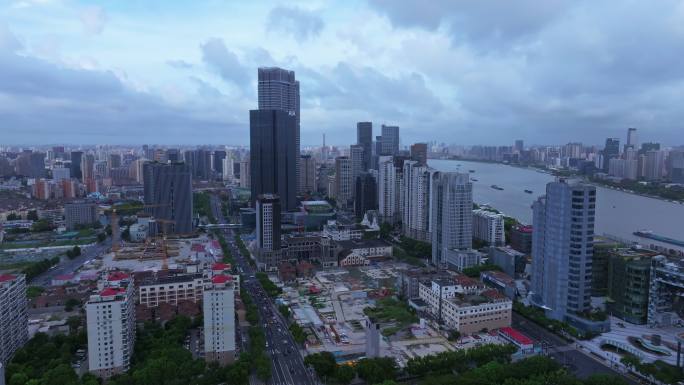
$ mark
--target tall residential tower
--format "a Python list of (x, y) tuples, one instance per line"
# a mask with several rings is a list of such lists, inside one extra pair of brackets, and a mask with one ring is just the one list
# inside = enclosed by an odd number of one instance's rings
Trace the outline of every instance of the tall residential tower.
[(546, 185), (546, 195), (537, 199), (533, 204), (532, 286), (532, 299), (534, 303), (546, 310), (547, 316), (559, 320), (566, 320), (567, 316), (590, 310), (594, 227), (596, 190), (594, 186), (559, 179)]

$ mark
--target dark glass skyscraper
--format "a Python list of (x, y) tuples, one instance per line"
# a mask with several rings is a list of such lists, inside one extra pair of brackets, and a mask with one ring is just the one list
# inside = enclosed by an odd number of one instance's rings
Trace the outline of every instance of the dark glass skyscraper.
[[(258, 69), (258, 110), (281, 110), (295, 115), (296, 129), (294, 133), (296, 150), (295, 152), (296, 156), (295, 165), (296, 179), (299, 180), (300, 168), (300, 94), (299, 81), (296, 80), (294, 71), (287, 70), (276, 67), (263, 67)], [(285, 197), (281, 196), (281, 200), (285, 201)]]
[(81, 164), (82, 160), (83, 152), (79, 151), (71, 151), (71, 160), (70, 173), (71, 177), (76, 178), (82, 181), (82, 175)]
[(619, 147), (619, 138), (607, 138), (605, 144), (603, 152), (603, 169), (607, 174), (609, 167), (610, 161), (611, 159), (619, 157), (620, 150)]
[(250, 159), (251, 181), (251, 195), (253, 203), (260, 194), (276, 194), (280, 196), (282, 209), (287, 211), (297, 208), (296, 196), (298, 181), (296, 173), (296, 166), (299, 156), (296, 141), (297, 122), (294, 114), (282, 110), (261, 109), (250, 111)]
[(381, 125), (381, 153), (378, 155), (388, 155), (395, 156), (399, 151), (399, 126), (391, 126)]
[(160, 229), (165, 228), (167, 234), (188, 234), (193, 231), (192, 216), (193, 210), (192, 177), (188, 165), (181, 163), (171, 163), (165, 164), (153, 162), (143, 164), (144, 201), (146, 205), (154, 206), (148, 208), (148, 212), (158, 219), (162, 220), (159, 225)]
[(372, 122), (357, 122), (357, 145), (361, 145), (363, 148), (363, 158), (362, 171), (366, 171), (371, 168), (372, 162), (372, 146), (373, 142), (372, 131)]
[(410, 146), (410, 152), (411, 160), (417, 161), (419, 164), (419, 166), (427, 166), (427, 143), (416, 143)]
[(357, 177), (355, 181), (355, 192), (354, 211), (357, 219), (362, 219), (365, 213), (370, 210), (377, 210), (377, 188), (376, 181), (372, 174), (364, 172)]

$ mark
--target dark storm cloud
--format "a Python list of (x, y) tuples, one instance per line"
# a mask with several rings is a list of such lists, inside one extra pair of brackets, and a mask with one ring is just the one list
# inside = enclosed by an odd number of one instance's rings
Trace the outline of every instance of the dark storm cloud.
[(237, 55), (227, 48), (223, 40), (219, 38), (212, 38), (201, 44), (202, 58), (205, 63), (218, 72), (222, 79), (233, 84), (242, 89), (247, 89), (250, 83), (251, 77), (247, 69), (240, 61)]
[[(675, 143), (682, 142), (680, 98), (684, 90), (684, 7), (680, 1), (643, 2), (632, 0), (613, 2), (579, 1), (516, 1), (512, 2), (484, 1), (436, 1), (426, 8), (423, 2), (370, 0), (372, 6), (388, 17), (396, 29), (415, 28), (448, 33), (452, 48), (442, 53), (418, 42), (410, 46), (416, 64), (431, 82), (452, 86), (461, 114), (456, 118), (458, 130), (468, 134), (469, 143), (512, 140), (516, 135), (548, 143), (576, 140), (599, 144), (606, 136), (622, 134), (626, 127), (637, 126), (649, 139)], [(450, 127), (449, 120), (432, 127), (434, 136)]]
[[(110, 72), (103, 72), (65, 68), (37, 59), (5, 52), (0, 54), (0, 128), (3, 143), (37, 143), (54, 142), (77, 143), (99, 143), (103, 141), (114, 143), (132, 143), (145, 141), (164, 143), (181, 143), (189, 141), (207, 142), (219, 135), (223, 137), (232, 129), (237, 130), (241, 125), (230, 119), (220, 119), (215, 115), (192, 109), (173, 106), (156, 96), (131, 90)], [(188, 131), (197, 133), (189, 138)]]
[(456, 43), (461, 44), (465, 43), (476, 45), (478, 49), (501, 48), (522, 39), (531, 38), (542, 28), (552, 22), (575, 1), (567, 0), (521, 0), (511, 1), (489, 0), (434, 0), (427, 2), (419, 0), (368, 0), (372, 7), (385, 14), (396, 27), (417, 27), (433, 30), (443, 27), (447, 29)]
[(298, 72), (298, 75), (306, 85), (307, 98), (319, 102), (324, 109), (355, 110), (364, 110), (376, 116), (394, 120), (422, 114), (423, 111), (439, 112), (444, 106), (426, 85), (423, 76), (417, 73), (408, 73), (393, 77), (387, 76), (370, 67), (354, 67), (347, 63), (341, 62), (327, 72), (316, 72), (310, 69)]
[(267, 23), (267, 29), (278, 32), (283, 32), (291, 35), (299, 41), (304, 41), (312, 38), (318, 36), (324, 27), (324, 23), (321, 17), (314, 12), (305, 10), (295, 7), (277, 6), (270, 11)]

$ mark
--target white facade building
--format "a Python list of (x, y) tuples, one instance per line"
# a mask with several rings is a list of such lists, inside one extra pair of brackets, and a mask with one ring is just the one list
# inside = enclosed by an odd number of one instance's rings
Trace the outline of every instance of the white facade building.
[(492, 246), (500, 246), (505, 245), (504, 218), (502, 214), (480, 209), (478, 210), (473, 210), (473, 237), (486, 242)]
[(364, 231), (363, 229), (357, 227), (357, 225), (342, 225), (333, 220), (329, 220), (327, 224), (323, 226), (323, 230), (321, 235), (329, 238), (335, 241), (358, 240), (362, 239)]
[(391, 156), (380, 156), (378, 164), (378, 179), (377, 183), (378, 195), (378, 212), (381, 222), (389, 222), (391, 225), (397, 222), (399, 213), (398, 210), (397, 177), (396, 170)]
[(404, 161), (403, 168), (403, 174), (401, 182), (402, 208), (402, 223), (404, 235), (411, 238), (426, 242), (430, 241), (431, 180), (431, 177), (434, 171), (425, 166), (420, 166), (420, 163), (416, 161)]
[(345, 156), (340, 156), (335, 159), (335, 198), (339, 205), (343, 207), (348, 207), (353, 197), (353, 192), (352, 163), (349, 157)]
[(0, 274), (0, 365), (6, 365), (17, 349), (21, 348), (28, 341), (28, 325), (27, 306), (26, 283), (25, 275), (18, 275)]
[(209, 362), (217, 362), (222, 365), (230, 364), (235, 360), (236, 341), (235, 318), (235, 290), (237, 290), (236, 282), (231, 275), (214, 275), (210, 281), (205, 284), (203, 296), (204, 341), (205, 351), (205, 360)]
[(441, 172), (435, 172), (432, 178), (432, 210), (430, 219), (431, 223), (432, 255), (432, 263), (438, 266), (445, 265), (449, 251), (471, 250), (472, 245), (472, 222), (473, 218), (472, 211), (473, 206), (472, 193), (472, 184), (467, 173)]
[(181, 275), (155, 278), (140, 282), (138, 289), (139, 304), (150, 308), (159, 306), (162, 303), (177, 305), (179, 301), (187, 300), (196, 303), (201, 301), (203, 293), (204, 277), (202, 273), (186, 274)]
[(62, 167), (56, 167), (52, 169), (52, 179), (56, 182), (58, 182), (62, 180), (66, 180), (70, 179), (70, 168)]
[(225, 181), (232, 181), (234, 177), (234, 161), (232, 155), (232, 153), (228, 153), (224, 159), (222, 161), (222, 179)]
[(135, 340), (135, 312), (134, 287), (132, 278), (122, 274), (116, 274), (109, 277), (105, 282), (101, 283), (102, 289), (96, 294), (91, 296), (85, 306), (87, 321), (89, 371), (98, 376), (104, 378), (127, 371), (130, 366), (130, 360), (133, 353)]
[(384, 241), (380, 240), (353, 241), (342, 241), (338, 242), (338, 246), (343, 250), (339, 259), (339, 266), (360, 266), (370, 264), (370, 260), (373, 258), (377, 258), (392, 257), (392, 246)]
[(488, 289), (481, 283), (473, 279), (462, 276), (458, 276), (453, 279), (434, 280), (429, 284), (419, 283), (419, 298), (426, 302), (428, 311), (443, 322), (447, 328), (456, 330), (463, 334), (469, 334), (476, 333), (484, 329), (492, 330), (510, 326), (512, 315), (512, 301), (493, 289)]

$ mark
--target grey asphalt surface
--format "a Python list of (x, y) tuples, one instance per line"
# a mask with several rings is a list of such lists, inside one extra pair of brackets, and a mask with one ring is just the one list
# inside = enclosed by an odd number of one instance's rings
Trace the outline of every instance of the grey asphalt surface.
[[(234, 240), (235, 235), (232, 229), (224, 229), (224, 235), (237, 266), (241, 269), (243, 285), (250, 293), (258, 309), (261, 325), (265, 335), (267, 345), (265, 350), (271, 359), (272, 378), (266, 383), (270, 385), (315, 385), (312, 375), (304, 363), (302, 355), (290, 332), (284, 319), (275, 306), (271, 299), (267, 296), (260, 283), (255, 277), (255, 270), (241, 254)], [(221, 212), (219, 199), (212, 197), (212, 211), (219, 223), (228, 223)], [(243, 342), (241, 338), (238, 342)]]
[(639, 384), (635, 379), (613, 369), (601, 358), (592, 356), (588, 353), (580, 350), (574, 343), (570, 343), (557, 335), (548, 331), (540, 326), (514, 312), (512, 326), (543, 345), (546, 354), (565, 367), (575, 375), (584, 379), (594, 374), (607, 374), (619, 377), (631, 384)]
[(53, 278), (59, 275), (72, 273), (87, 261), (101, 255), (111, 249), (111, 239), (107, 238), (104, 242), (85, 247), (81, 245), (82, 254), (74, 259), (69, 259), (65, 256), (63, 256), (60, 263), (44, 273), (35, 277), (30, 281), (30, 285), (46, 287), (50, 285)]

